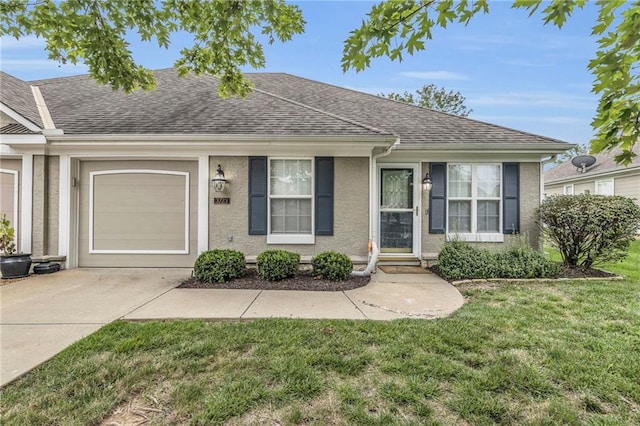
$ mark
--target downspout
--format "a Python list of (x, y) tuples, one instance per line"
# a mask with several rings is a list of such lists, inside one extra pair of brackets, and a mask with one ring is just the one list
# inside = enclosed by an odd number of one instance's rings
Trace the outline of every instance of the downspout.
[(384, 151), (371, 157), (370, 184), (370, 238), (368, 247), (369, 255), (369, 260), (367, 266), (364, 271), (354, 271), (350, 274), (353, 276), (369, 276), (375, 269), (379, 253), (379, 250), (376, 242), (377, 240), (376, 226), (374, 224), (376, 220), (375, 214), (377, 209), (374, 203), (376, 203), (378, 198), (376, 193), (377, 189), (377, 160), (390, 154), (395, 146), (399, 143), (399, 139), (396, 139), (396, 141)]
[(540, 164), (540, 201), (541, 203), (544, 199), (544, 168), (546, 165), (556, 161), (558, 154), (554, 154), (549, 157), (550, 158), (544, 159), (542, 160)]
[[(541, 160), (540, 165), (540, 204), (544, 199), (544, 168), (546, 165), (556, 161), (558, 154), (552, 154), (549, 158)], [(544, 239), (541, 232), (539, 237), (538, 246), (540, 250), (543, 250), (544, 243)]]

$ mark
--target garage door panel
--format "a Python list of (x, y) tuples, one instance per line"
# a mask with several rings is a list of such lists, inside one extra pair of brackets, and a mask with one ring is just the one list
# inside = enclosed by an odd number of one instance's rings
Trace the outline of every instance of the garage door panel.
[(87, 161), (81, 163), (79, 266), (88, 266), (191, 267), (195, 259), (197, 248), (197, 163), (184, 161), (115, 161)]
[(184, 212), (173, 213), (167, 212), (157, 212), (153, 214), (142, 214), (132, 215), (126, 212), (103, 212), (94, 214), (93, 239), (93, 250), (184, 250), (188, 249), (188, 223), (186, 227)]

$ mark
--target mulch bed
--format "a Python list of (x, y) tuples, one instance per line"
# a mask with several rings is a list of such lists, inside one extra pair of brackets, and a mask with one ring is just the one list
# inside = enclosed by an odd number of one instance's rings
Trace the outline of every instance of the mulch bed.
[(178, 288), (230, 289), (248, 289), (271, 290), (291, 290), (314, 291), (341, 291), (354, 289), (364, 286), (369, 283), (370, 277), (350, 277), (346, 280), (341, 282), (336, 282), (320, 278), (315, 276), (309, 271), (303, 271), (296, 277), (278, 281), (266, 281), (259, 277), (256, 270), (249, 268), (244, 277), (240, 278), (224, 283), (211, 283), (201, 282), (192, 277), (180, 284)]
[(568, 278), (572, 279), (583, 278), (608, 278), (618, 276), (615, 274), (604, 271), (592, 268), (578, 267), (569, 267), (557, 278)]

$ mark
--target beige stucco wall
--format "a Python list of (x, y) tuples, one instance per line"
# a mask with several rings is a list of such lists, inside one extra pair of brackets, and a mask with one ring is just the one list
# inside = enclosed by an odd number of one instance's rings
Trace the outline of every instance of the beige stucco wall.
[(47, 203), (46, 226), (46, 250), (45, 254), (54, 256), (58, 254), (59, 226), (58, 222), (59, 218), (59, 156), (47, 156), (48, 165), (47, 170)]
[(35, 257), (40, 257), (46, 254), (45, 252), (47, 245), (47, 219), (48, 187), (47, 179), (48, 171), (48, 162), (46, 156), (42, 155), (34, 155), (33, 160), (33, 183), (32, 216), (32, 255)]
[[(491, 249), (500, 249), (507, 245), (513, 244), (526, 237), (533, 247), (539, 248), (540, 230), (535, 220), (535, 210), (539, 206), (540, 198), (540, 167), (539, 163), (520, 163), (520, 227), (521, 235), (504, 235), (504, 243), (472, 243), (476, 245)], [(421, 223), (422, 231), (421, 250), (424, 256), (431, 256), (437, 254), (445, 240), (445, 234), (429, 234), (429, 225), (427, 211), (429, 207), (429, 200), (428, 196), (423, 196), (422, 201)], [(428, 171), (429, 163), (422, 163), (422, 176)]]
[[(355, 258), (366, 257), (369, 231), (369, 158), (336, 157), (334, 165), (334, 236), (316, 236), (314, 244), (285, 245), (281, 244), (267, 244), (266, 235), (248, 235), (248, 157), (231, 157), (211, 156), (210, 161), (210, 177), (215, 175), (218, 163), (223, 167), (228, 184), (224, 193), (217, 193), (210, 185), (209, 238), (209, 249), (229, 248), (241, 251), (249, 258), (253, 257), (267, 249), (284, 249), (299, 253), (306, 258), (327, 250), (335, 250), (349, 255)], [(216, 197), (230, 197), (230, 205), (213, 204)], [(231, 236), (233, 241), (228, 241)]]

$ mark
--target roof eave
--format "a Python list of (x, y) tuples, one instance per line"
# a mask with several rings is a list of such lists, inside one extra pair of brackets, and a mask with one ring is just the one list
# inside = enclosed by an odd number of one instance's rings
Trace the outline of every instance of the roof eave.
[(620, 168), (609, 170), (604, 171), (596, 173), (578, 174), (574, 176), (568, 176), (552, 180), (545, 180), (545, 185), (555, 185), (569, 183), (577, 181), (585, 180), (598, 179), (604, 177), (615, 176), (613, 175), (629, 174), (637, 171), (640, 172), (640, 165), (634, 165), (624, 168)]
[(546, 155), (560, 154), (576, 146), (575, 144), (552, 142), (554, 143), (456, 143), (432, 143), (410, 144), (399, 144), (393, 148), (399, 151), (419, 151), (442, 152), (480, 152), (485, 153), (494, 152), (498, 153), (513, 152), (541, 154)]

